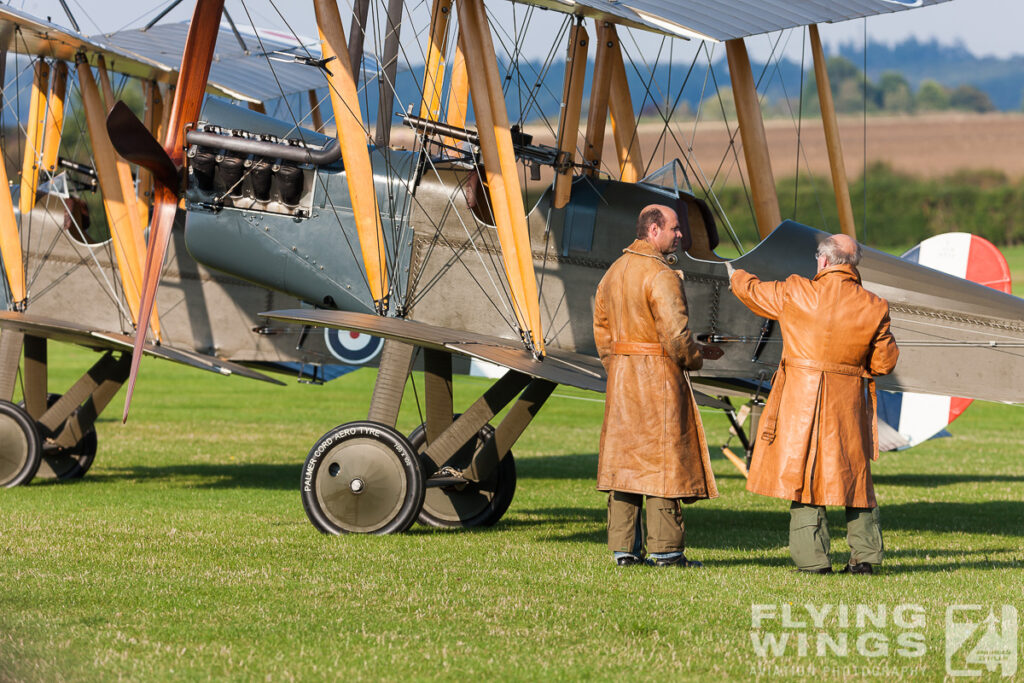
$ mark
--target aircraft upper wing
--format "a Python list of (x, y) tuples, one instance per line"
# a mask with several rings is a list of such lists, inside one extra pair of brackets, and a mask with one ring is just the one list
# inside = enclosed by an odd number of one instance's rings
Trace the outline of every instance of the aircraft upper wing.
[(85, 53), (93, 65), (98, 55), (103, 55), (109, 68), (115, 71), (144, 79), (171, 82), (175, 81), (176, 71), (80, 34), (71, 30), (14, 9), (9, 5), (2, 5), (0, 9), (0, 37), (9, 36), (6, 49), (10, 52), (63, 60), (73, 63), (78, 53)]
[[(97, 349), (132, 351), (134, 339), (127, 335), (99, 331), (68, 321), (62, 321), (10, 311), (0, 311), (0, 329), (17, 331), (26, 334)], [(163, 345), (147, 344), (144, 351), (149, 355), (204, 370), (224, 375), (234, 374), (281, 385), (280, 381), (264, 374), (230, 361), (185, 349)]]
[(804, 0), (800, 2), (789, 0), (513, 0), (522, 3), (613, 22), (656, 32), (688, 38), (722, 41), (818, 23), (831, 23), (937, 4), (949, 0)]
[[(324, 75), (318, 67), (287, 61), (293, 57), (320, 59), (320, 46), (317, 40), (298, 41), (290, 35), (274, 31), (260, 30), (258, 36), (239, 27), (239, 37), (235, 36), (228, 24), (224, 23), (219, 29), (214, 60), (210, 69), (208, 92), (246, 102), (259, 103), (296, 93), (302, 93), (327, 86)], [(156, 25), (145, 31), (139, 29), (127, 30), (105, 35), (104, 39), (120, 50), (175, 73), (180, 62), (189, 27), (189, 21)]]

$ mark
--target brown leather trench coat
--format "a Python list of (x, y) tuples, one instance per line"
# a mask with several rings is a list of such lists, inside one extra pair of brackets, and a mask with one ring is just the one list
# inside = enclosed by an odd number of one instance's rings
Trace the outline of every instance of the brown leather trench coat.
[(811, 280), (795, 275), (782, 282), (764, 282), (740, 269), (732, 275), (731, 286), (736, 296), (756, 314), (779, 321), (783, 338), (782, 358), (760, 421), (746, 489), (755, 493), (809, 504), (874, 508), (876, 500), (870, 473), (870, 460), (878, 458), (876, 411), (873, 376), (888, 374), (895, 368), (899, 352), (891, 332), (888, 303), (863, 288), (855, 267), (841, 264), (823, 269)]
[(718, 497), (700, 417), (686, 371), (699, 369), (703, 362), (699, 348), (687, 326), (688, 316), (681, 272), (672, 270), (655, 247), (643, 240), (635, 240), (612, 265), (599, 284), (595, 301), (594, 334), (598, 352), (608, 375), (604, 422), (601, 435), (597, 488), (669, 498), (700, 499)]

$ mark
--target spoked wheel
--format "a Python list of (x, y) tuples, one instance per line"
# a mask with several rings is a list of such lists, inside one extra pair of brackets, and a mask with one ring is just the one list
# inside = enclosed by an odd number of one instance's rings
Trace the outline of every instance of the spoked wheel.
[(7, 401), (0, 401), (0, 487), (11, 487), (28, 483), (35, 475), (40, 465), (42, 454), (41, 440), (34, 421), (25, 410)]
[(424, 479), (415, 451), (403, 435), (391, 428), (374, 422), (362, 421), (343, 424), (326, 433), (310, 450), (302, 472), (301, 487), (303, 506), (311, 522), (323, 533), (363, 533), (386, 534), (404, 531), (414, 522), (424, 499)]
[[(63, 447), (54, 443), (49, 439), (44, 439), (42, 447), (42, 460), (35, 475), (43, 479), (54, 479), (60, 481), (82, 478), (92, 465), (96, 455), (98, 446), (97, 436), (94, 428), (90, 427), (88, 431), (72, 447)], [(63, 395), (56, 393), (48, 393), (47, 398), (47, 408), (52, 407)], [(17, 405), (24, 407), (23, 401)]]
[[(479, 483), (470, 482), (453, 485), (428, 487), (418, 521), (423, 524), (436, 527), (464, 528), (494, 525), (506, 512), (514, 497), (516, 486), (516, 470), (513, 456), (510, 451), (487, 478)], [(469, 466), (474, 453), (494, 432), (492, 425), (484, 425), (475, 438), (460, 449), (445, 465), (459, 471)], [(409, 441), (422, 460), (428, 460), (423, 452), (427, 448), (425, 426), (421, 425), (409, 436)]]

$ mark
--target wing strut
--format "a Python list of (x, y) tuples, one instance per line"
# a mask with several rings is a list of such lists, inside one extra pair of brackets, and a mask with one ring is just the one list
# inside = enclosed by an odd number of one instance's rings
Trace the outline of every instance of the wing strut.
[(357, 89), (350, 65), (343, 26), (336, 2), (332, 0), (314, 0), (314, 7), (322, 44), (323, 59), (336, 58), (328, 76), (336, 126), (364, 265), (371, 294), (378, 313), (383, 314), (387, 311), (389, 286), (386, 268), (386, 253), (365, 130), (362, 121)]
[(428, 48), (424, 75), (423, 90), (420, 117), (434, 121), (439, 121), (441, 96), (445, 69), (444, 57), (447, 47), (447, 39), (449, 23), (451, 12), (451, 0), (433, 0)]
[(594, 176), (600, 170), (608, 112), (609, 96), (612, 72), (612, 47), (618, 48), (617, 40), (612, 46), (607, 36), (608, 23), (596, 20), (597, 44), (595, 51), (595, 59), (587, 126), (584, 156), (589, 165), (587, 173)]
[[(469, 99), (469, 90), (465, 56), (462, 50), (461, 39), (456, 42), (456, 50), (452, 65), (446, 116), (446, 123), (457, 128), (465, 128)], [(444, 143), (453, 147), (457, 145), (457, 141), (451, 138), (444, 138)]]
[[(35, 60), (33, 85), (31, 91), (28, 118), (24, 145), (19, 204), (22, 217), (25, 221), (34, 206), (39, 177), (39, 166), (45, 129), (50, 73), (50, 67), (42, 58)], [(6, 185), (2, 190), (7, 191)]]
[(535, 354), (543, 356), (544, 348), (532, 251), (503, 92), (494, 50), (482, 0), (459, 0), (458, 8), (464, 54), (472, 57), (465, 62), (478, 128), (480, 146), (505, 269), (512, 293), (514, 306), (524, 338)]
[(85, 55), (78, 55), (77, 66), (82, 102), (92, 147), (95, 166), (119, 272), (133, 323), (139, 323), (142, 278), (141, 255), (137, 250), (130, 211), (126, 203), (118, 176), (116, 156), (104, 123), (105, 115), (98, 88)]
[[(143, 256), (146, 252), (144, 233), (145, 229), (140, 211), (130, 166), (126, 160), (112, 152), (122, 196), (128, 218), (128, 229), (124, 231), (125, 239), (131, 243), (129, 248), (134, 262), (138, 288), (141, 295), (141, 287), (143, 267)], [(101, 55), (97, 57), (97, 71), (108, 115), (116, 102), (107, 71), (104, 57)], [(161, 333), (157, 309), (154, 304), (150, 326), (156, 338), (161, 339)]]
[(746, 48), (743, 38), (726, 40), (727, 56), (738, 120), (751, 190), (759, 235), (763, 239), (779, 225), (781, 217), (760, 108)]
[[(181, 167), (184, 153), (184, 127), (198, 118), (206, 86), (223, 8), (224, 0), (197, 0), (187, 36), (177, 83), (165, 133), (163, 148), (175, 167)], [(159, 278), (177, 209), (179, 187), (168, 187), (162, 183), (157, 186), (145, 266), (139, 317), (132, 359), (132, 364), (127, 386), (123, 421), (126, 421), (136, 378), (143, 353), (150, 316), (154, 306)]]
[(583, 87), (586, 75), (587, 58), (589, 37), (583, 23), (575, 23), (571, 29), (569, 34), (562, 99), (563, 107), (559, 125), (557, 142), (560, 167), (555, 178), (553, 205), (554, 209), (561, 209), (566, 205), (571, 195), (571, 187), (581, 112)]
[(67, 65), (62, 61), (57, 61), (53, 66), (47, 106), (48, 111), (42, 149), (42, 170), (51, 175), (55, 174), (56, 167), (63, 126), (67, 78)]
[(606, 27), (604, 38), (606, 42), (614, 42), (614, 47), (610, 48), (611, 70), (611, 79), (609, 95), (609, 106), (613, 136), (615, 141), (620, 170), (620, 181), (627, 183), (636, 183), (643, 175), (643, 165), (635, 116), (620, 44), (614, 23)]
[[(6, 168), (6, 163), (0, 162), (0, 252), (14, 307), (18, 310), (24, 309), (26, 294), (26, 283), (23, 256), (17, 221), (15, 217), (12, 196), (10, 192)], [(2, 82), (6, 64), (7, 49), (13, 32), (13, 25), (0, 29), (0, 82)], [(3, 98), (3, 89), (0, 87), (0, 104)], [(18, 367), (16, 358), (13, 367)], [(4, 397), (1, 389), (0, 397)]]
[(856, 231), (837, 120), (829, 80), (825, 58), (822, 48), (817, 25), (813, 24), (808, 27), (812, 50), (816, 82), (833, 184), (841, 230), (845, 234), (856, 239)]

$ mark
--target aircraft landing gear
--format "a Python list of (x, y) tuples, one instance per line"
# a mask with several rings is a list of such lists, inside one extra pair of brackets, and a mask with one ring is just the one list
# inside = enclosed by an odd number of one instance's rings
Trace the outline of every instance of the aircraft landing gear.
[(7, 401), (0, 401), (0, 487), (11, 487), (26, 483), (34, 477), (41, 461), (42, 453), (41, 439), (34, 422), (25, 410)]
[[(116, 393), (128, 375), (132, 354), (107, 351), (71, 386), (62, 394), (48, 392), (47, 338), (8, 328), (0, 336), (0, 439), (0, 486), (11, 486), (29, 483), (34, 476), (63, 481), (82, 477), (92, 465), (97, 451), (96, 419)], [(17, 382), (22, 352), (24, 356), (22, 379), (24, 400), (17, 405), (11, 403)], [(31, 425), (31, 434), (21, 428), (23, 419)], [(19, 468), (14, 462), (22, 460), (24, 467)], [(30, 442), (38, 445), (25, 451)]]
[[(516, 469), (512, 453), (508, 452), (487, 477), (478, 482), (467, 481), (459, 473), (469, 467), (475, 454), (493, 437), (495, 429), (489, 425), (484, 425), (478, 434), (461, 448), (428, 480), (425, 499), (417, 520), (422, 524), (435, 527), (464, 528), (493, 525), (504, 515), (511, 503), (516, 490)], [(419, 455), (420, 461), (425, 470), (437, 468), (425, 452), (427, 446), (426, 425), (422, 424), (409, 437), (410, 443)]]
[[(42, 457), (36, 476), (42, 479), (62, 481), (82, 478), (93, 464), (98, 448), (98, 439), (94, 428), (90, 426), (75, 443), (69, 446), (60, 445), (54, 439), (54, 434), (43, 434)], [(63, 396), (58, 393), (48, 393), (46, 408), (51, 409)], [(24, 408), (23, 400), (17, 406)], [(42, 426), (37, 423), (37, 428)]]
[[(432, 526), (460, 528), (494, 525), (512, 503), (516, 485), (515, 463), (510, 449), (557, 385), (510, 370), (459, 416), (453, 413), (451, 353), (438, 349), (424, 348), (426, 421), (406, 439), (394, 428), (416, 347), (390, 339), (384, 346), (368, 420), (343, 424), (323, 436), (308, 454), (301, 481), (302, 499), (308, 518), (324, 533), (391, 533), (405, 531), (417, 517), (421, 523)], [(495, 428), (488, 423), (518, 396), (500, 423)]]
[(424, 500), (424, 481), (415, 450), (403, 436), (392, 428), (375, 422), (359, 421), (340, 425), (323, 436), (311, 449), (303, 468), (301, 484), (303, 506), (311, 522), (323, 533), (363, 533), (386, 534), (404, 531), (414, 522)]

